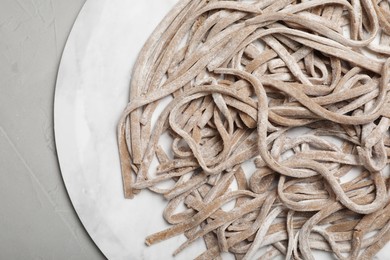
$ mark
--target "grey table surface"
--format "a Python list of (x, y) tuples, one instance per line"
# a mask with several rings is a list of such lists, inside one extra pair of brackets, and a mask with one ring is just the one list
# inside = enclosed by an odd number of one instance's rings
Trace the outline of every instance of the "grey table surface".
[(88, 235), (79, 220), (70, 202), (61, 176), (55, 147), (53, 125), (53, 106), (56, 78), (62, 52), (73, 24), (85, 0), (0, 0), (0, 200), (0, 259), (30, 259), (34, 260), (59, 259), (105, 259)]

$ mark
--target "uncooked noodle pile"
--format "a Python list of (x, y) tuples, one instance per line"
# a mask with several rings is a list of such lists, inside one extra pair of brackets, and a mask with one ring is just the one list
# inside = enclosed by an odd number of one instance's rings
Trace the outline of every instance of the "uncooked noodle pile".
[(222, 252), (230, 252), (237, 259), (270, 259), (281, 254), (285, 259), (314, 259), (314, 250), (326, 251), (339, 259), (371, 259), (390, 239), (389, 163), (390, 159), (390, 1), (370, 0), (314, 0), (310, 1), (272, 0), (246, 1), (182, 0), (169, 12), (144, 45), (133, 70), (129, 101), (118, 126), (119, 147), (125, 196), (130, 199), (142, 189), (148, 189), (164, 197), (167, 202), (163, 215), (170, 227), (146, 238), (146, 244), (151, 245), (181, 234), (188, 238), (173, 254), (177, 254), (197, 239), (203, 239), (207, 248), (197, 259), (221, 259)]

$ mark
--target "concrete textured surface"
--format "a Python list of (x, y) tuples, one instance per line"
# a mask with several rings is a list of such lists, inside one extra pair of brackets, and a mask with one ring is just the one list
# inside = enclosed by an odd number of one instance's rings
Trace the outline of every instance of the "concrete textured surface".
[(56, 77), (61, 55), (72, 26), (85, 0), (0, 0), (0, 207), (0, 259), (105, 259), (83, 228), (69, 200), (61, 176), (55, 148), (53, 125), (53, 105)]

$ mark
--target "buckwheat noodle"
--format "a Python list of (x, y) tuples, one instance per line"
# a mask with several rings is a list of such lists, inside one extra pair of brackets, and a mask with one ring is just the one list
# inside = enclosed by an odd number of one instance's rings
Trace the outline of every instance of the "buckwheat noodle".
[[(146, 244), (150, 245), (184, 233), (188, 240), (172, 254), (178, 254), (194, 241), (202, 237), (207, 248), (196, 259), (221, 259), (222, 252), (230, 252), (237, 259), (270, 259), (279, 255), (289, 259), (314, 259), (313, 250), (327, 251), (338, 259), (371, 259), (390, 239), (389, 163), (390, 159), (390, 2), (377, 0), (323, 0), (299, 1), (287, 0), (229, 1), (207, 0), (181, 0), (165, 17), (146, 42), (135, 64), (131, 79), (130, 100), (121, 117), (118, 127), (118, 141), (125, 198), (131, 198), (143, 189), (148, 189), (163, 196), (167, 202), (163, 215), (171, 227), (146, 237)], [(186, 209), (179, 211), (178, 206), (184, 204)]]

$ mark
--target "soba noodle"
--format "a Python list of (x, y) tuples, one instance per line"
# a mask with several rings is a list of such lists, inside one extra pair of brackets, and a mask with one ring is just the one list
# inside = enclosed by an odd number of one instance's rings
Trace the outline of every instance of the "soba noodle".
[[(390, 239), (389, 163), (390, 159), (390, 2), (377, 0), (321, 0), (301, 1), (285, 0), (229, 1), (207, 0), (181, 0), (165, 17), (146, 42), (135, 64), (131, 79), (130, 100), (121, 117), (118, 127), (118, 139), (125, 198), (131, 198), (145, 188), (162, 195), (168, 201), (163, 216), (172, 227), (146, 237), (146, 244), (151, 245), (183, 233), (188, 240), (173, 253), (178, 254), (194, 241), (202, 237), (208, 249), (196, 259), (221, 259), (221, 252), (230, 252), (237, 259), (270, 259), (281, 254), (287, 259), (314, 259), (313, 250), (327, 251), (339, 259), (371, 259)], [(186, 209), (178, 212), (178, 207), (183, 204)], [(228, 204), (233, 205), (230, 210), (226, 209)]]

